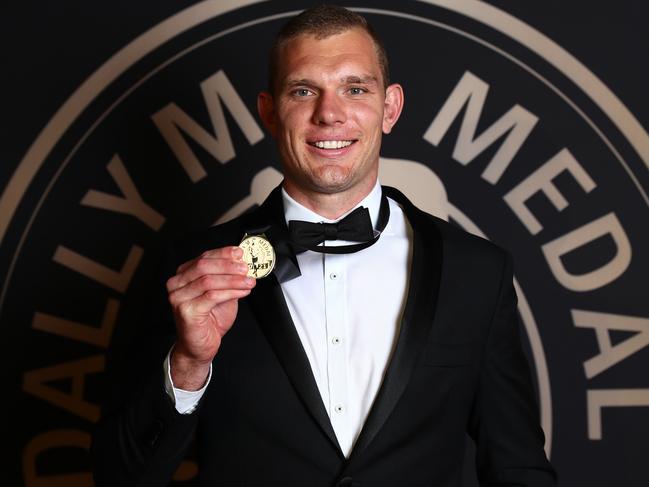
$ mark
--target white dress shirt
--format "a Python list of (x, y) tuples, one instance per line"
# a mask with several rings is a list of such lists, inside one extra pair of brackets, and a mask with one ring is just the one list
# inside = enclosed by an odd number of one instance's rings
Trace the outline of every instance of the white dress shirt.
[[(343, 453), (348, 457), (361, 430), (381, 384), (387, 365), (395, 346), (407, 294), (412, 244), (412, 230), (401, 208), (393, 200), (389, 200), (390, 218), (378, 241), (372, 246), (352, 254), (326, 254), (307, 251), (296, 256), (302, 276), (280, 284), (289, 310), (309, 363), (326, 410)], [(167, 391), (180, 413), (189, 413), (194, 410), (205, 388), (195, 392), (182, 391), (172, 386), (168, 356), (165, 365)], [(314, 222), (333, 222), (302, 206), (282, 190), (286, 220), (302, 220)], [(374, 228), (377, 222), (381, 199), (381, 189), (378, 181), (374, 188), (357, 206), (368, 207)], [(327, 246), (344, 245), (354, 242), (326, 241)]]

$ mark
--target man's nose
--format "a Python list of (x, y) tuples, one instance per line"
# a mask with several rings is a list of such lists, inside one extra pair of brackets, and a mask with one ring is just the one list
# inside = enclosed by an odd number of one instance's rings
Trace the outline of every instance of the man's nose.
[(346, 120), (346, 114), (344, 104), (337, 93), (333, 92), (322, 92), (319, 96), (313, 115), (314, 123), (320, 125), (343, 124)]

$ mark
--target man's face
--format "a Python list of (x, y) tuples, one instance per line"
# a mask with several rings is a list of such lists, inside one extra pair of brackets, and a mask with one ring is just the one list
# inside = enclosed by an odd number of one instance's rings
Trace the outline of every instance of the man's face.
[(258, 102), (260, 114), (270, 132), (276, 139), (283, 164), (286, 190), (308, 197), (316, 193), (348, 193), (351, 199), (368, 193), (376, 182), (382, 133), (389, 133), (399, 116), (404, 101), (400, 85), (384, 87), (375, 47), (371, 37), (361, 29), (351, 29), (320, 40), (311, 35), (302, 35), (288, 41), (281, 49), (276, 94), (261, 93)]

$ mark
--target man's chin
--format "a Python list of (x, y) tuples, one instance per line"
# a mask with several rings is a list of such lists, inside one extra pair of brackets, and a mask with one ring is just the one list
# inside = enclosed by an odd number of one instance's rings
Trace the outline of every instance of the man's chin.
[(333, 194), (346, 191), (354, 185), (354, 179), (348, 171), (342, 171), (341, 168), (331, 168), (311, 179), (311, 186), (319, 192), (326, 194)]
[(352, 169), (352, 167), (335, 164), (329, 164), (318, 166), (311, 166), (311, 171), (307, 172), (293, 172), (291, 178), (293, 182), (289, 184), (299, 190), (322, 194), (335, 194), (348, 192), (358, 187), (363, 187), (368, 186), (370, 190), (375, 181), (368, 181), (365, 185), (365, 178), (371, 178), (370, 174), (362, 174)]

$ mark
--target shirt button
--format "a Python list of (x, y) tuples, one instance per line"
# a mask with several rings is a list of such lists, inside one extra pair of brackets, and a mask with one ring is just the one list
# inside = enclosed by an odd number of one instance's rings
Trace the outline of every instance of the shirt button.
[(339, 274), (335, 272), (331, 272), (329, 276), (331, 280), (337, 280), (339, 278)]
[(342, 339), (339, 337), (333, 337), (332, 340), (333, 345), (339, 345), (341, 343)]
[(339, 404), (334, 407), (335, 412), (340, 414), (344, 412), (344, 406), (341, 404)]

